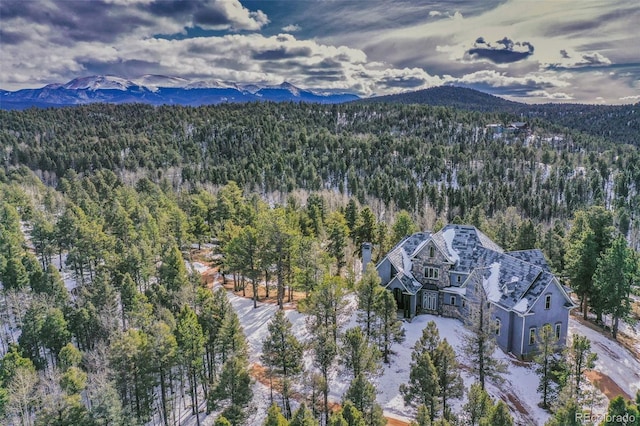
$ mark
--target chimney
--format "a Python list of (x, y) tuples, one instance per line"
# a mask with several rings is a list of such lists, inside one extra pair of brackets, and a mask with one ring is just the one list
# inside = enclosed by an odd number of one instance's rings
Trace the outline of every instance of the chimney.
[(372, 244), (368, 242), (364, 242), (362, 245), (362, 270), (364, 274), (364, 272), (367, 266), (371, 261), (372, 257)]

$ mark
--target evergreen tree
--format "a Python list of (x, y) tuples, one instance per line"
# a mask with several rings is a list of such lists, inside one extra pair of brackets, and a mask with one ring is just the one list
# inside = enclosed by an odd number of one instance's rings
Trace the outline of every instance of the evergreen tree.
[(463, 407), (464, 412), (468, 415), (468, 421), (470, 426), (475, 426), (479, 425), (481, 420), (489, 415), (491, 409), (493, 404), (487, 392), (483, 389), (479, 383), (473, 383), (468, 392), (468, 402)]
[(403, 396), (405, 404), (415, 406), (424, 405), (429, 409), (430, 419), (433, 422), (439, 412), (438, 401), (438, 397), (440, 389), (437, 371), (428, 352), (417, 353), (410, 367), (409, 383), (401, 385), (399, 390)]
[(535, 227), (533, 223), (529, 218), (521, 223), (518, 232), (515, 243), (513, 249), (516, 250), (527, 250), (535, 248), (537, 244), (537, 232)]
[(481, 421), (481, 425), (485, 424), (488, 426), (513, 426), (513, 419), (510, 413), (506, 404), (500, 399), (491, 409), (487, 420), (484, 422)]
[(241, 425), (248, 415), (248, 406), (252, 399), (251, 380), (248, 369), (246, 358), (240, 356), (236, 356), (228, 360), (223, 366), (218, 383), (213, 391), (209, 393), (208, 406), (208, 410), (211, 411), (219, 408), (223, 408), (222, 414), (233, 426), (237, 426)]
[(581, 385), (583, 381), (585, 371), (593, 367), (597, 358), (597, 354), (591, 351), (591, 343), (589, 339), (584, 336), (575, 334), (571, 345), (565, 349), (564, 355), (567, 365), (569, 380), (569, 396), (579, 402), (581, 395)]
[(348, 426), (363, 426), (368, 425), (362, 414), (352, 402), (346, 401), (343, 405), (342, 409), (340, 410), (342, 415)]
[(549, 408), (549, 400), (555, 396), (556, 392), (556, 377), (554, 373), (554, 369), (558, 364), (558, 341), (552, 328), (551, 325), (547, 324), (539, 330), (536, 343), (537, 343), (538, 353), (534, 359), (536, 366), (536, 372), (540, 379), (538, 390), (542, 397), (542, 408)]
[(602, 424), (606, 426), (620, 425), (621, 426), (640, 426), (640, 414), (638, 409), (635, 404), (626, 400), (620, 395), (610, 401), (608, 408), (607, 416), (606, 420)]
[(405, 338), (405, 333), (402, 324), (397, 315), (397, 305), (392, 293), (389, 291), (383, 291), (376, 302), (375, 307), (375, 312), (378, 321), (376, 333), (384, 362), (388, 364), (390, 360), (389, 358), (392, 352), (391, 347), (393, 343), (401, 343)]
[(598, 262), (594, 277), (594, 292), (599, 295), (598, 299), (601, 306), (602, 313), (612, 315), (612, 337), (616, 339), (620, 319), (629, 319), (632, 311), (629, 295), (632, 289), (639, 279), (638, 260), (634, 253), (628, 246), (625, 237), (618, 237), (604, 253)]
[(374, 264), (370, 263), (366, 268), (362, 278), (356, 287), (356, 292), (358, 299), (358, 322), (364, 327), (366, 339), (368, 340), (372, 339), (374, 331), (373, 327), (376, 319), (375, 315), (377, 302), (381, 298), (381, 294), (385, 291), (380, 284), (381, 281)]
[(428, 408), (424, 405), (418, 405), (417, 410), (415, 421), (411, 422), (409, 426), (432, 426), (431, 417)]
[(444, 418), (450, 419), (450, 410), (448, 405), (449, 399), (459, 399), (463, 397), (464, 385), (460, 372), (460, 366), (457, 360), (455, 352), (452, 346), (444, 339), (437, 346), (433, 360), (438, 375), (439, 393)]
[(582, 413), (582, 409), (578, 405), (575, 399), (572, 398), (568, 400), (556, 410), (552, 418), (549, 419), (545, 424), (545, 426), (582, 426), (583, 423), (578, 413)]
[(280, 409), (277, 404), (272, 404), (269, 408), (267, 413), (267, 417), (263, 423), (263, 426), (287, 426), (290, 424), (287, 420), (283, 415)]
[(346, 265), (345, 254), (349, 230), (344, 216), (340, 212), (336, 211), (330, 214), (327, 220), (327, 233), (328, 239), (327, 250), (328, 254), (336, 260), (336, 275), (340, 275), (342, 268)]
[(185, 306), (182, 310), (178, 318), (175, 333), (178, 352), (182, 364), (185, 368), (189, 384), (189, 391), (191, 398), (191, 404), (192, 414), (196, 415), (197, 422), (199, 425), (199, 418), (197, 414), (199, 410), (198, 391), (198, 385), (199, 379), (202, 375), (204, 348), (204, 338), (202, 330), (195, 313), (191, 308)]
[(392, 244), (396, 244), (400, 241), (407, 236), (409, 236), (418, 231), (418, 226), (414, 222), (408, 212), (404, 210), (402, 210), (396, 214), (394, 223), (392, 227)]
[(386, 423), (381, 406), (376, 401), (376, 387), (365, 377), (363, 373), (360, 373), (352, 380), (350, 385), (343, 397), (343, 401), (351, 401), (356, 408), (361, 412), (366, 424), (372, 426), (384, 426)]
[(362, 332), (361, 328), (357, 327), (353, 327), (345, 331), (341, 340), (340, 355), (343, 367), (353, 379), (361, 374), (368, 376), (375, 374), (379, 368), (380, 352), (368, 342)]
[(463, 337), (463, 351), (470, 361), (475, 374), (483, 390), (485, 386), (485, 379), (491, 379), (497, 382), (503, 381), (501, 375), (506, 371), (506, 365), (494, 357), (495, 345), (495, 335), (493, 331), (493, 321), (492, 306), (484, 290), (482, 282), (482, 274), (472, 276), (472, 282), (467, 287), (469, 312), (464, 323), (470, 332)]
[(612, 213), (599, 206), (594, 206), (587, 210), (576, 212), (573, 225), (567, 237), (566, 266), (566, 273), (575, 292), (581, 299), (581, 303), (584, 319), (587, 319), (589, 298), (595, 295), (593, 280), (599, 258), (611, 244), (613, 229)]
[(333, 335), (332, 330), (327, 328), (324, 324), (319, 324), (314, 332), (315, 339), (313, 344), (314, 364), (319, 370), (322, 377), (321, 390), (323, 398), (323, 404), (322, 408), (325, 418), (324, 423), (327, 424), (329, 420), (329, 388), (328, 383), (329, 373), (337, 354), (337, 347)]
[(269, 368), (270, 374), (275, 374), (281, 381), (281, 392), (283, 400), (284, 414), (285, 418), (291, 418), (290, 396), (291, 388), (291, 381), (302, 372), (303, 367), (302, 363), (303, 347), (293, 334), (291, 322), (286, 318), (283, 310), (278, 310), (271, 321), (268, 326), (269, 334), (263, 341), (263, 352), (261, 359), (264, 365)]
[(303, 402), (299, 407), (293, 414), (289, 424), (292, 426), (318, 426), (318, 421), (314, 417), (312, 411), (308, 409)]

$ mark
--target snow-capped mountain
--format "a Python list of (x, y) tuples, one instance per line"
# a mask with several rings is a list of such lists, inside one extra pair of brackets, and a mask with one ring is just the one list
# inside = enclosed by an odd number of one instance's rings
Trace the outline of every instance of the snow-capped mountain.
[(359, 99), (356, 95), (345, 93), (337, 93), (324, 90), (318, 91), (304, 90), (287, 82), (277, 85), (241, 84), (219, 80), (191, 81), (178, 77), (149, 74), (130, 79), (106, 75), (83, 77), (75, 79), (63, 84), (50, 84), (39, 89), (25, 89), (13, 92), (0, 90), (0, 109), (21, 109), (31, 107), (54, 107), (94, 103), (143, 103), (157, 105), (171, 104), (196, 106), (210, 104), (264, 101), (284, 102), (288, 101), (316, 103), (340, 103)]

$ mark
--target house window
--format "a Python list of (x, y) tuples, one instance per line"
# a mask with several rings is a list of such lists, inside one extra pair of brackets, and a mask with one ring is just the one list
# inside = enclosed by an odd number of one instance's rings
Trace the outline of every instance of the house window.
[(491, 305), (489, 301), (487, 301), (486, 304), (486, 308), (489, 309), (490, 309)]
[(460, 283), (461, 281), (461, 276), (459, 275), (455, 278), (457, 279), (457, 283)]
[(557, 340), (559, 340), (561, 336), (562, 324), (560, 323), (556, 323), (555, 326), (555, 336)]
[(546, 295), (545, 298), (545, 309), (548, 310), (550, 309), (551, 303), (551, 295)]
[(435, 255), (435, 250), (433, 246), (432, 246), (430, 247), (429, 248), (429, 257), (433, 258)]
[(462, 302), (462, 306), (463, 308), (466, 307), (466, 301), (463, 297)]
[(498, 336), (500, 335), (501, 329), (501, 320), (498, 318), (496, 318), (495, 323), (495, 335)]
[(529, 329), (529, 345), (531, 345), (535, 344), (536, 327), (533, 327)]
[(437, 268), (429, 267), (425, 267), (424, 270), (424, 276), (425, 278), (434, 279), (438, 279), (439, 277), (439, 269)]
[(452, 305), (456, 305), (456, 296), (451, 296), (450, 300), (450, 304)]

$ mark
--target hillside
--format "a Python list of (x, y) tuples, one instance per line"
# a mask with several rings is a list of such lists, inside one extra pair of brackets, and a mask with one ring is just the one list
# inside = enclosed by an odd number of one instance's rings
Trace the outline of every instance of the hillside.
[(568, 103), (556, 104), (527, 104), (510, 101), (472, 89), (450, 86), (442, 86), (417, 91), (370, 98), (356, 101), (360, 103), (369, 103), (422, 104), (437, 106), (446, 106), (471, 111), (502, 113), (518, 116), (520, 120), (533, 120), (540, 119), (556, 126), (559, 132), (563, 128), (572, 129), (603, 138), (615, 143), (623, 143), (636, 145), (640, 144), (640, 104), (614, 105), (572, 104)]

